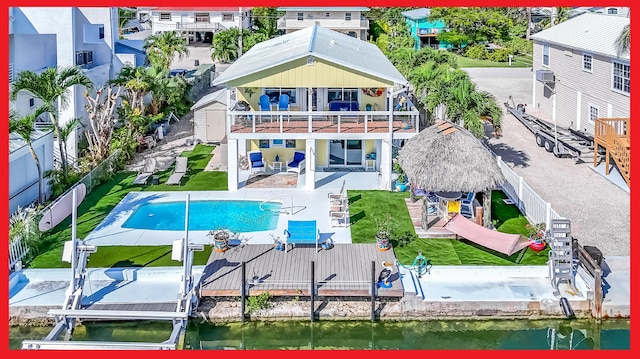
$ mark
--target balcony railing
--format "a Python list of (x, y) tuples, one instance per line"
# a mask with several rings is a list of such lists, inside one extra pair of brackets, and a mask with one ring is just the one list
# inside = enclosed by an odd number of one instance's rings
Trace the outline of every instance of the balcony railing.
[(228, 111), (228, 117), (230, 133), (285, 133), (289, 134), (298, 133), (340, 133), (357, 134), (380, 133), (419, 133), (419, 111), (393, 111), (392, 121), (390, 120), (388, 111), (244, 111)]
[(223, 25), (217, 22), (176, 22), (176, 29), (185, 30), (201, 30), (222, 31), (228, 29)]
[(333, 18), (319, 17), (305, 18), (302, 20), (298, 20), (294, 18), (283, 18), (278, 19), (277, 26), (279, 29), (292, 28), (304, 28), (312, 26), (318, 22), (324, 27), (332, 29), (369, 29), (369, 20), (359, 20), (355, 19), (348, 21), (344, 20), (344, 18)]
[(630, 118), (596, 118), (594, 129), (594, 167), (598, 162), (598, 157), (599, 153), (598, 148), (600, 146), (605, 148), (605, 173), (609, 175), (609, 159), (612, 158), (616, 163), (620, 173), (630, 187)]

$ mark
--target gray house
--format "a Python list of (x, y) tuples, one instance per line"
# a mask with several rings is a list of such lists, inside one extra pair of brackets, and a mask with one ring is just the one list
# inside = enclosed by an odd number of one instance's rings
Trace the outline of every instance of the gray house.
[(585, 13), (531, 36), (534, 43), (533, 56), (534, 85), (532, 103), (539, 111), (556, 120), (559, 126), (581, 130), (593, 134), (595, 118), (630, 118), (630, 52), (618, 54), (616, 50), (615, 41), (629, 21), (628, 17), (590, 13)]

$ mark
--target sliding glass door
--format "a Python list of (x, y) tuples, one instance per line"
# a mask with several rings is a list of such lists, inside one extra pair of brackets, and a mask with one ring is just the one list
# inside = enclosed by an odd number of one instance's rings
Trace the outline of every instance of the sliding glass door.
[(362, 140), (330, 140), (329, 151), (329, 166), (334, 167), (362, 166), (362, 148), (363, 144)]

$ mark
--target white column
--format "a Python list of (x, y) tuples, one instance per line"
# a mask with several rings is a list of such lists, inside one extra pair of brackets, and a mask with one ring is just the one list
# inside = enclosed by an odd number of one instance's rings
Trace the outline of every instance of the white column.
[(581, 99), (582, 95), (581, 91), (578, 91), (577, 94), (576, 114), (576, 125), (575, 123), (576, 130), (580, 130), (581, 128)]
[(228, 190), (233, 192), (238, 190), (239, 171), (238, 160), (240, 153), (238, 152), (239, 148), (237, 139), (227, 139), (227, 143), (228, 181)]
[(532, 104), (531, 102), (532, 108), (537, 108), (536, 97), (536, 83), (537, 85), (536, 74), (534, 70), (532, 73), (532, 80), (533, 78), (532, 85)]
[(316, 157), (315, 150), (316, 152), (315, 143), (315, 139), (306, 139), (305, 158), (306, 158), (305, 165), (305, 170), (306, 174), (305, 185), (304, 187), (306, 191), (311, 191), (315, 190), (315, 165)]
[(392, 151), (392, 143), (390, 139), (383, 139), (381, 142), (381, 150), (379, 154), (380, 160), (380, 185), (381, 189), (386, 190), (391, 190)]

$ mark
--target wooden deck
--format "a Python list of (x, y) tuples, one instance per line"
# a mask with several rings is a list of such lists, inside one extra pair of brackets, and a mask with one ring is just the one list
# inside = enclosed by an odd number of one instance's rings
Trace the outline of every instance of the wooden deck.
[[(376, 279), (381, 270), (383, 261), (394, 263), (396, 259), (393, 250), (382, 252), (377, 250), (375, 244), (336, 244), (332, 249), (316, 251), (315, 246), (298, 245), (287, 252), (277, 251), (271, 244), (258, 244), (233, 247), (224, 253), (212, 252), (201, 277), (201, 297), (232, 296), (239, 296), (241, 285), (241, 263), (246, 262), (246, 277), (249, 284), (249, 295), (254, 296), (268, 291), (272, 296), (309, 296), (311, 279), (311, 262), (314, 261), (318, 296), (370, 296), (372, 260), (376, 263), (375, 272)], [(397, 269), (393, 268), (391, 288), (379, 288), (377, 295), (387, 297), (402, 297), (404, 293)]]
[(458, 238), (455, 234), (444, 227), (447, 221), (444, 219), (435, 215), (428, 215), (428, 229), (422, 229), (421, 222), (423, 200), (421, 199), (413, 203), (410, 198), (405, 198), (405, 202), (415, 229), (417, 235), (421, 238)]

